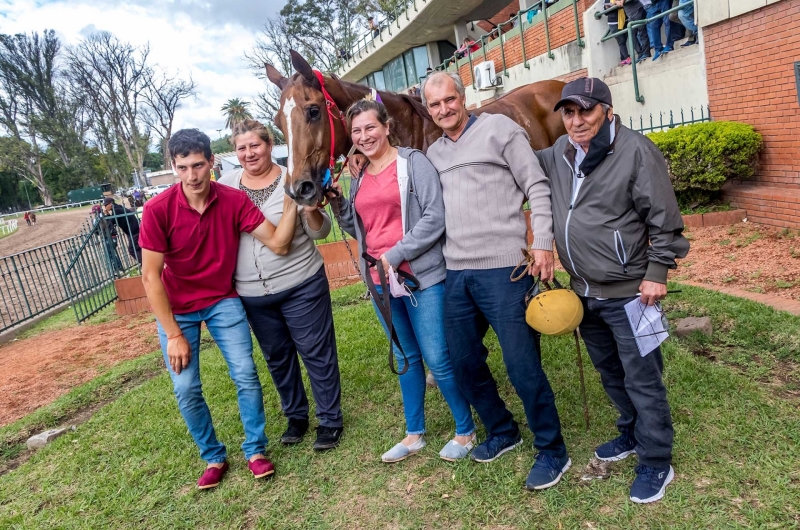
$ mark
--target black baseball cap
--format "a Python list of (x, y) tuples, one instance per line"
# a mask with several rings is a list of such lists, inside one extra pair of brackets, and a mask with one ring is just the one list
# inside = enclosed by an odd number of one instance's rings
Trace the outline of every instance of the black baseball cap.
[(610, 90), (604, 82), (597, 78), (584, 77), (570, 82), (565, 85), (562, 91), (561, 98), (554, 108), (554, 111), (558, 111), (562, 106), (568, 102), (574, 102), (586, 110), (590, 109), (599, 103), (604, 103), (610, 106), (612, 105), (612, 99)]

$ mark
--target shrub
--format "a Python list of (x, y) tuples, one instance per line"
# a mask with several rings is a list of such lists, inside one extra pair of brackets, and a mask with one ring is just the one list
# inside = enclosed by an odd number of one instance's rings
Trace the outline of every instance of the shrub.
[(681, 126), (667, 131), (652, 133), (647, 135), (659, 148), (664, 155), (669, 168), (670, 177), (680, 205), (684, 207), (694, 207), (707, 203), (716, 197), (728, 179), (751, 179), (755, 171), (759, 152), (762, 146), (762, 137), (750, 125), (734, 122), (710, 122)]

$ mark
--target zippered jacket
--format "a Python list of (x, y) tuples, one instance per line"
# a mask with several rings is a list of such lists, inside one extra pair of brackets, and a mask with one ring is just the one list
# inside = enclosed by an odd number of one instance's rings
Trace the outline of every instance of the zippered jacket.
[(575, 198), (573, 192), (579, 179), (573, 168), (576, 150), (565, 134), (551, 147), (536, 153), (550, 181), (555, 242), (560, 261), (571, 277), (571, 286), (577, 294), (588, 297), (617, 298), (636, 296), (642, 279), (666, 284), (668, 269), (676, 269), (676, 258), (686, 257), (690, 244), (682, 234), (684, 226), (663, 155), (647, 137), (620, 125), (620, 117), (615, 117), (616, 133), (608, 155), (583, 181)]
[[(447, 273), (442, 249), (445, 229), (444, 206), (438, 172), (422, 152), (414, 149), (398, 147), (397, 172), (401, 206), (403, 238), (384, 255), (395, 269), (404, 261), (408, 262), (412, 272), (419, 282), (421, 290), (443, 281)], [(363, 224), (354, 206), (364, 171), (351, 181), (349, 200), (342, 197), (339, 202), (339, 226), (358, 241), (359, 264), (364, 282), (369, 271), (364, 259), (359, 257), (365, 250), (365, 236)]]

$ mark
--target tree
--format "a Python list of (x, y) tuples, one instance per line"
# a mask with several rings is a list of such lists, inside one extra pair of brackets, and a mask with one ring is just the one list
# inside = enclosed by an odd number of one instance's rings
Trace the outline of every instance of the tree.
[(72, 82), (89, 103), (92, 109), (95, 133), (103, 138), (103, 142), (124, 152), (130, 166), (143, 183), (144, 159), (150, 145), (150, 129), (143, 117), (144, 108), (147, 104), (144, 95), (152, 81), (153, 73), (147, 62), (149, 54), (149, 45), (139, 48), (120, 41), (107, 31), (90, 35), (68, 53)]
[(211, 149), (213, 154), (217, 154), (224, 153), (232, 151), (231, 138), (230, 134), (225, 136), (211, 142)]
[[(152, 75), (143, 94), (144, 99), (147, 103), (148, 107), (143, 114), (143, 119), (161, 140), (162, 144), (166, 144), (170, 139), (176, 110), (180, 107), (182, 100), (195, 95), (196, 89), (196, 84), (191, 78), (187, 81), (169, 77), (162, 71), (158, 76)], [(167, 150), (163, 149), (164, 154), (163, 161), (163, 167), (169, 167), (170, 163)]]
[(234, 98), (228, 100), (221, 108), (222, 113), (227, 117), (225, 127), (232, 130), (235, 125), (245, 120), (254, 118), (248, 108), (251, 104), (238, 98)]

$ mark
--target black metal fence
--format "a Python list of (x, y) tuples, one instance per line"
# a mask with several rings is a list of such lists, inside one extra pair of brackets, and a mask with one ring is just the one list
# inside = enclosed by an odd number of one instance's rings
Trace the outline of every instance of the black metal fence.
[(677, 115), (670, 110), (668, 113), (663, 112), (659, 112), (657, 119), (651, 113), (646, 123), (644, 114), (639, 116), (638, 124), (635, 122), (633, 117), (629, 117), (629, 128), (642, 133), (655, 132), (673, 128), (678, 126), (711, 121), (710, 109), (701, 105), (696, 113), (694, 107), (690, 107), (687, 114), (681, 108), (679, 112), (679, 120)]
[(120, 215), (92, 214), (83, 224), (78, 235), (16, 254), (0, 258), (0, 332), (30, 320), (54, 308), (70, 302), (79, 322), (86, 320), (116, 299), (116, 293), (112, 282), (139, 267), (141, 252), (137, 242), (139, 221), (138, 213), (129, 211)]

